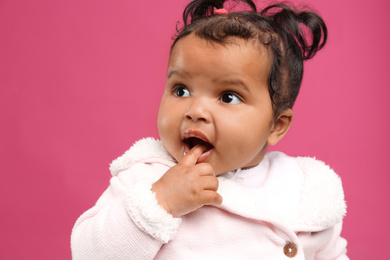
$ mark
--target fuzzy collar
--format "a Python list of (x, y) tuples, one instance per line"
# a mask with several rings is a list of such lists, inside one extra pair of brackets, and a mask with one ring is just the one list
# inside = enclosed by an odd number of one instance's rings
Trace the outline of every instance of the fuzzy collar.
[[(244, 187), (232, 179), (226, 178), (226, 174), (219, 176), (219, 186), (218, 191), (224, 199), (220, 208), (241, 216), (285, 225), (296, 231), (319, 231), (333, 226), (342, 220), (346, 212), (346, 206), (341, 181), (337, 174), (324, 163), (314, 158), (302, 157), (292, 158), (280, 152), (272, 152), (267, 154), (265, 158), (259, 166), (254, 168), (258, 168), (267, 175), (266, 185), (257, 189)], [(171, 157), (164, 147), (161, 141), (150, 138), (146, 138), (137, 142), (121, 156), (112, 162), (110, 169), (113, 176), (126, 169), (133, 163), (142, 162), (142, 163), (155, 162), (161, 163), (170, 167), (176, 164), (175, 160)]]
[(114, 160), (110, 165), (110, 171), (113, 176), (116, 176), (120, 172), (128, 168), (131, 164), (138, 163), (158, 162), (166, 165), (171, 167), (176, 164), (175, 160), (167, 151), (160, 140), (149, 137), (148, 138), (144, 138), (134, 143), (134, 145), (121, 156)]

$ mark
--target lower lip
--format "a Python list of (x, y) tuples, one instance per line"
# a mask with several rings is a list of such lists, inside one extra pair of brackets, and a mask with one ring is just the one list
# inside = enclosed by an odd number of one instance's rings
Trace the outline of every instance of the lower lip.
[[(196, 164), (204, 162), (207, 160), (213, 150), (214, 149), (211, 149), (201, 154), (198, 158), (196, 162)], [(190, 148), (186, 145), (184, 145), (183, 150), (184, 150), (184, 154), (187, 154), (190, 150)]]
[(213, 150), (212, 148), (211, 150), (209, 150), (201, 154), (198, 158), (196, 162), (196, 164), (202, 163), (206, 161), (210, 155)]

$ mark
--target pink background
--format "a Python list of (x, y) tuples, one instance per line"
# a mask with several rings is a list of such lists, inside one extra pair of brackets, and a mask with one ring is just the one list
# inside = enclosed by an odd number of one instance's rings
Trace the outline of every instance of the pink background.
[[(187, 0), (144, 1), (72, 0), (63, 1), (43, 0), (0, 0), (0, 199), (0, 259), (70, 259), (70, 235), (73, 224), (79, 215), (92, 206), (107, 186), (110, 176), (107, 165), (125, 151), (136, 140), (142, 137), (157, 136), (156, 119), (160, 96), (163, 90), (171, 37)], [(388, 257), (390, 199), (388, 158), (390, 141), (389, 100), (390, 21), (389, 17), (390, 5), (388, 0), (307, 0), (306, 2), (320, 12), (326, 21), (330, 32), (328, 45), (314, 60), (307, 62), (302, 90), (295, 107), (295, 120), (289, 135), (275, 148), (293, 155), (311, 155), (325, 161), (342, 177), (348, 208), (343, 234), (349, 241), (349, 256), (353, 259), (384, 259)]]

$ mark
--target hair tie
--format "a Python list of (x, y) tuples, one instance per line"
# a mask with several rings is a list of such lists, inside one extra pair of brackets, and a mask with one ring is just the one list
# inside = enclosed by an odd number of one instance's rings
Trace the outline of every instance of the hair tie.
[(228, 12), (226, 9), (222, 8), (220, 9), (216, 9), (214, 12), (214, 14), (220, 15), (225, 14), (229, 13)]

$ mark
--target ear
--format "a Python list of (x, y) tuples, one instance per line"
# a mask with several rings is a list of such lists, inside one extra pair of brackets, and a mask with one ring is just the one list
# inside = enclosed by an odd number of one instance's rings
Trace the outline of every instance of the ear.
[(267, 140), (267, 144), (270, 145), (276, 145), (287, 133), (291, 125), (293, 118), (293, 111), (290, 109), (286, 109), (281, 113), (275, 121), (270, 133), (270, 134)]

